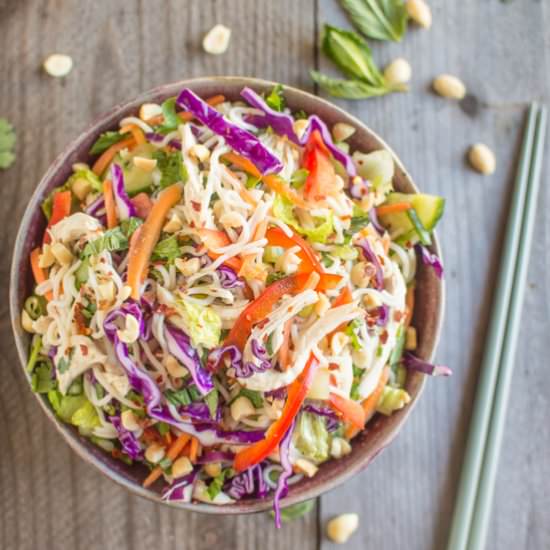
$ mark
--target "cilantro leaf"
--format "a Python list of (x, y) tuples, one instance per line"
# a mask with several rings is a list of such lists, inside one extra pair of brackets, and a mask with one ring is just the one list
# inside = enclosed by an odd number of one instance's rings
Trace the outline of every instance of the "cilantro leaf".
[(152, 256), (152, 260), (165, 260), (172, 261), (181, 256), (182, 252), (177, 239), (175, 235), (171, 235), (171, 236), (160, 241), (157, 244), (153, 250)]
[(183, 162), (182, 156), (180, 151), (169, 153), (162, 151), (155, 151), (152, 156), (153, 158), (157, 160), (157, 166), (161, 173), (160, 187), (163, 189), (176, 182), (183, 182), (187, 181), (188, 177), (187, 171)]
[(281, 84), (277, 84), (266, 98), (266, 102), (269, 107), (276, 111), (280, 112), (284, 110), (285, 106), (285, 99), (283, 93), (283, 87)]
[(116, 227), (105, 232), (103, 236), (87, 243), (81, 254), (81, 258), (83, 259), (93, 255), (97, 255), (104, 251), (120, 251), (128, 249), (129, 245), (129, 241), (126, 235), (122, 231), (120, 227)]
[(12, 125), (6, 120), (0, 117), (0, 169), (8, 169), (15, 160), (15, 155), (13, 151), (16, 139), (15, 132)]

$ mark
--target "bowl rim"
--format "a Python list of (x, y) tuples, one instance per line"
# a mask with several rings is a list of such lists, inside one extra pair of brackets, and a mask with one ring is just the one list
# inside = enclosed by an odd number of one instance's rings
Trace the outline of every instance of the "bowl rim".
[[(278, 82), (252, 77), (230, 76), (205, 76), (181, 80), (157, 86), (119, 103), (100, 115), (64, 147), (45, 172), (28, 201), (14, 243), (10, 272), (9, 295), (10, 318), (20, 364), (27, 381), (29, 376), (26, 370), (27, 351), (21, 335), (20, 316), (16, 282), (22, 259), (23, 246), (33, 213), (39, 206), (39, 201), (50, 180), (69, 160), (69, 155), (91, 136), (96, 135), (104, 124), (135, 104), (141, 103), (184, 87), (192, 88), (207, 84), (231, 84), (256, 88), (274, 87)], [(271, 509), (273, 500), (271, 495), (262, 499), (240, 501), (222, 506), (199, 502), (182, 503), (162, 500), (161, 495), (134, 482), (107, 465), (86, 449), (79, 436), (75, 436), (70, 426), (60, 420), (40, 395), (32, 392), (46, 415), (71, 448), (85, 461), (92, 464), (104, 475), (134, 494), (171, 507), (210, 514), (236, 514), (261, 512)], [(384, 443), (370, 456), (364, 457), (348, 469), (339, 472), (334, 477), (315, 485), (307, 486), (300, 491), (292, 492), (282, 500), (282, 506), (286, 507), (319, 496), (344, 483), (364, 469), (395, 437), (416, 405), (425, 387), (426, 376), (421, 376), (416, 394), (408, 405), (401, 412), (400, 420), (384, 433)], [(385, 149), (391, 153), (396, 164), (409, 184), (417, 194), (419, 190), (410, 174), (392, 148), (374, 131), (355, 116), (325, 99), (293, 86), (283, 84), (284, 90), (320, 105), (346, 118), (373, 138)], [(436, 316), (432, 344), (426, 360), (433, 360), (440, 340), (445, 311), (446, 285), (443, 278), (439, 284), (439, 297), (434, 315)], [(432, 247), (443, 261), (437, 232), (434, 230)]]

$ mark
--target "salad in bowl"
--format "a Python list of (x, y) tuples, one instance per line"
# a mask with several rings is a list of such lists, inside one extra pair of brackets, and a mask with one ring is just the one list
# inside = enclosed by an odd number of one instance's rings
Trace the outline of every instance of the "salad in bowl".
[(33, 391), (43, 395), (57, 417), (121, 462), (143, 465), (143, 487), (162, 486), (162, 499), (172, 502), (198, 502), (223, 506), (251, 498), (273, 498), (276, 522), (280, 523), (279, 504), (293, 483), (316, 476), (324, 462), (342, 460), (351, 453), (357, 437), (376, 413), (388, 416), (408, 405), (407, 378), (413, 370), (428, 374), (448, 374), (449, 370), (416, 357), (417, 331), (412, 324), (417, 266), (423, 264), (442, 276), (441, 261), (429, 248), (432, 233), (445, 208), (442, 197), (398, 192), (393, 188), (394, 158), (388, 150), (360, 151), (348, 145), (356, 128), (344, 122), (329, 127), (320, 117), (288, 109), (281, 85), (262, 95), (244, 86), (237, 101), (218, 95), (201, 98), (188, 87), (161, 103), (144, 103), (134, 115), (121, 118), (118, 129), (102, 133), (91, 148), (92, 163), (75, 162), (72, 175), (48, 195), (41, 206), (48, 225), (29, 259), (35, 284), (21, 311), (21, 326), (32, 335), (27, 367)]

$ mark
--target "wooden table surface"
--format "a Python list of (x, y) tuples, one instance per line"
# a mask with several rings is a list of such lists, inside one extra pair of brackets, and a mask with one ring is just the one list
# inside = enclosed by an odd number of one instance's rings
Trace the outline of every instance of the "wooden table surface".
[[(313, 513), (276, 531), (268, 515), (224, 518), (172, 510), (130, 495), (77, 458), (47, 422), (27, 386), (16, 357), (8, 315), (9, 262), (19, 219), (38, 180), (57, 154), (99, 114), (120, 101), (159, 84), (193, 76), (230, 74), (264, 77), (313, 91), (308, 72), (312, 67), (333, 71), (318, 50), (318, 32), (324, 22), (350, 27), (336, 0), (0, 0), (0, 113), (17, 127), (17, 163), (0, 174), (1, 265), (0, 488), (0, 548), (5, 550), (186, 549), (332, 549), (324, 534), (325, 521), (336, 513), (354, 511), (360, 514), (360, 528), (347, 545), (347, 549), (420, 550), (445, 548), (487, 321), (487, 314), (496, 273), (526, 102), (533, 99), (549, 102), (550, 4), (545, 0), (431, 0), (434, 22), (430, 32), (412, 27), (402, 44), (373, 44), (375, 58), (381, 65), (400, 55), (410, 60), (414, 71), (410, 93), (357, 102), (336, 101), (385, 137), (424, 190), (446, 196), (447, 210), (439, 231), (445, 256), (448, 295), (446, 319), (438, 359), (455, 369), (453, 378), (430, 380), (419, 404), (399, 437), (366, 472), (320, 499)], [(537, 216), (538, 230), (529, 268), (529, 284), (488, 545), (489, 550), (550, 548), (550, 445), (548, 353), (544, 348), (550, 333), (549, 261), (550, 227), (548, 187), (543, 185)], [(461, 75), (473, 97), (459, 105), (429, 93), (430, 79), (442, 72)], [(469, 170), (463, 157), (469, 144), (481, 140), (497, 151), (498, 165), (495, 175), (483, 178)], [(234, 30), (228, 53), (210, 57), (201, 50), (202, 35), (219, 21)], [(55, 52), (71, 54), (75, 68), (65, 80), (51, 79), (39, 68), (46, 55)]]

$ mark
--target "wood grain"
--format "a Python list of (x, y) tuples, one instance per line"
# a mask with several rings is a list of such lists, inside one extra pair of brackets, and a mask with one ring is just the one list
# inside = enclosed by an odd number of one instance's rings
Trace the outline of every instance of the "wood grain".
[[(339, 102), (387, 139), (421, 188), (447, 197), (446, 213), (438, 231), (442, 240), (447, 278), (447, 313), (438, 359), (455, 369), (452, 379), (431, 379), (420, 402), (398, 439), (361, 476), (321, 499), (321, 522), (343, 511), (357, 511), (361, 517), (361, 527), (347, 545), (347, 549), (372, 548), (421, 550), (445, 548), (487, 321), (487, 313), (497, 266), (526, 102), (534, 98), (548, 102), (547, 60), (543, 47), (549, 18), (547, 2), (510, 2), (466, 0), (459, 2), (430, 1), (434, 22), (430, 32), (412, 27), (401, 44), (373, 44), (374, 55), (381, 67), (399, 55), (409, 60), (414, 70), (410, 93), (361, 102)], [(544, 189), (538, 210), (540, 232), (532, 254), (529, 277), (532, 283), (524, 310), (524, 323), (500, 469), (488, 549), (517, 548), (536, 549), (550, 547), (550, 517), (547, 492), (548, 462), (544, 457), (550, 446), (550, 431), (545, 418), (549, 403), (544, 345), (550, 324), (548, 305), (548, 266), (544, 252), (548, 245), (548, 189)], [(473, 97), (460, 104), (436, 97), (428, 90), (431, 79), (443, 71), (461, 76)], [(485, 142), (497, 153), (498, 170), (490, 179), (473, 173), (465, 163), (466, 148), (475, 141)], [(334, 1), (322, 1), (318, 21), (348, 27), (352, 26)], [(321, 539), (321, 549), (336, 548), (325, 538)], [(322, 60), (322, 70), (332, 70), (328, 61)]]
[[(456, 370), (451, 380), (433, 380), (401, 435), (364, 474), (322, 498), (319, 524), (315, 512), (277, 532), (266, 515), (224, 518), (174, 511), (131, 496), (75, 457), (44, 419), (21, 374), (13, 346), (7, 308), (8, 270), (15, 232), (27, 200), (48, 164), (93, 118), (116, 103), (152, 86), (190, 76), (224, 74), (259, 76), (311, 89), (307, 69), (319, 65), (324, 71), (332, 70), (316, 49), (319, 25), (324, 22), (350, 27), (335, 0), (261, 2), (253, 0), (138, 0), (89, 2), (73, 0), (0, 0), (0, 114), (14, 123), (18, 131), (17, 162), (9, 171), (0, 172), (1, 265), (0, 336), (0, 547), (5, 550), (50, 549), (183, 549), (332, 548), (322, 533), (326, 518), (345, 511), (358, 511), (362, 524), (346, 548), (441, 549), (445, 544), (467, 428), (507, 208), (525, 102), (532, 98), (550, 100), (549, 75), (550, 7), (541, 0), (431, 1), (435, 22), (430, 32), (412, 29), (401, 44), (373, 44), (376, 60), (382, 64), (399, 55), (410, 59), (414, 75), (410, 93), (361, 102), (339, 102), (388, 139), (422, 189), (447, 196), (447, 212), (440, 230), (445, 252), (449, 307), (438, 357)], [(547, 419), (550, 391), (545, 345), (550, 326), (549, 261), (550, 227), (548, 190), (543, 186), (538, 213), (540, 232), (532, 254), (522, 335), (495, 502), (489, 548), (550, 548), (549, 475), (550, 428)], [(441, 71), (462, 76), (473, 97), (458, 105), (428, 93), (430, 79)], [(463, 159), (467, 146), (474, 141), (484, 141), (498, 153), (498, 171), (487, 179), (470, 172)], [(222, 57), (209, 56), (200, 49), (202, 35), (218, 21), (234, 29), (230, 50)], [(50, 79), (39, 68), (44, 58), (55, 50), (72, 55), (76, 68), (65, 80)]]
[[(10, 170), (0, 173), (0, 219), (11, 222), (3, 224), (0, 249), (5, 260), (0, 266), (2, 292), (0, 325), (2, 349), (0, 387), (0, 547), (4, 550), (186, 549), (233, 548), (253, 550), (259, 547), (290, 548), (297, 540), (305, 550), (317, 547), (316, 513), (277, 532), (268, 514), (223, 518), (176, 511), (131, 496), (78, 459), (46, 422), (21, 373), (13, 346), (7, 306), (8, 263), (18, 223), (30, 195), (51, 160), (91, 121), (114, 104), (153, 86), (193, 76), (213, 74), (255, 75), (308, 87), (307, 70), (313, 60), (314, 2), (289, 0), (273, 3), (238, 0), (230, 2), (205, 0), (191, 2), (158, 0), (114, 2), (107, 0), (88, 2), (72, 0), (0, 2), (0, 112), (18, 128), (17, 162)], [(209, 56), (201, 50), (202, 35), (219, 21), (234, 29), (230, 50), (222, 57)], [(74, 58), (74, 71), (64, 80), (48, 78), (39, 67), (47, 55), (57, 51), (69, 54)]]

